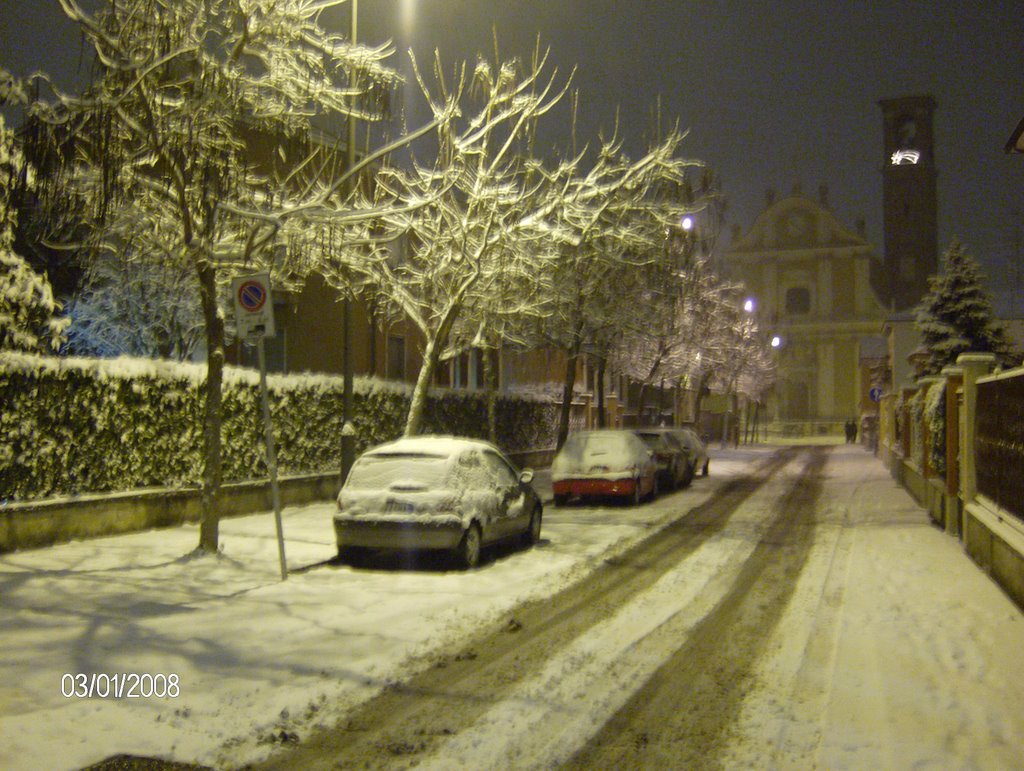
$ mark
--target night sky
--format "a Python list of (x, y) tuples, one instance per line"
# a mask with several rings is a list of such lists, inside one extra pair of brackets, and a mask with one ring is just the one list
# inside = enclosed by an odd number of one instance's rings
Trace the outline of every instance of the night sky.
[[(1022, 295), (1021, 259), (1024, 254), (1024, 155), (1004, 155), (1003, 146), (1024, 113), (1024, 15), (1019, 0), (980, 2), (728, 2), (569, 0), (359, 0), (359, 38), (367, 43), (393, 40), (399, 53), (392, 64), (404, 70), (405, 50), (411, 46), (421, 58), (438, 48), (447, 62), (492, 52), (492, 29), (496, 28), (502, 54), (528, 55), (538, 38), (563, 74), (577, 66), (574, 83), (580, 92), (580, 139), (590, 140), (612, 127), (618, 110), (626, 146), (638, 154), (659, 96), (663, 115), (689, 131), (683, 152), (710, 164), (719, 174), (729, 203), (727, 222), (748, 229), (763, 206), (768, 187), (787, 195), (797, 183), (811, 197), (826, 183), (833, 212), (850, 227), (864, 217), (869, 240), (881, 251), (883, 155), (880, 99), (927, 93), (936, 97), (936, 162), (939, 174), (939, 247), (958, 235), (984, 265), (1004, 309), (1013, 286)], [(78, 33), (63, 17), (56, 0), (0, 0), (0, 64), (22, 75), (37, 67), (70, 79), (81, 57)], [(567, 111), (552, 114), (541, 136), (548, 146), (568, 145)], [(347, 25), (348, 7), (336, 11), (331, 23)], [(1019, 316), (1024, 310), (1024, 298), (1015, 304)]]

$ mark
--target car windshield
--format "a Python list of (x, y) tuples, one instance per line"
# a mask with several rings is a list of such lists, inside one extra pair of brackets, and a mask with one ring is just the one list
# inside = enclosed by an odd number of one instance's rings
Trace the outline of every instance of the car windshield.
[(351, 489), (378, 490), (393, 487), (410, 487), (434, 489), (443, 487), (448, 466), (448, 456), (438, 455), (400, 453), (402, 454), (373, 454), (363, 456), (353, 467), (345, 486)]

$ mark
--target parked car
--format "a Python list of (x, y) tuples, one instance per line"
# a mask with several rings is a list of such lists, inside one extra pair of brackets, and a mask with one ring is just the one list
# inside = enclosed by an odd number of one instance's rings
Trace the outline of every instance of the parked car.
[(687, 486), (692, 478), (693, 472), (688, 450), (683, 445), (675, 434), (668, 430), (642, 428), (633, 430), (654, 454), (657, 463), (660, 489), (673, 490), (680, 486)]
[(706, 446), (694, 429), (687, 427), (681, 427), (675, 429), (671, 429), (678, 440), (686, 449), (689, 454), (691, 465), (695, 475), (699, 469), (702, 476), (709, 476), (709, 458)]
[(646, 433), (664, 435), (672, 438), (682, 449), (687, 459), (687, 469), (681, 482), (682, 486), (688, 485), (697, 472), (706, 477), (709, 472), (709, 459), (705, 443), (699, 437), (694, 429), (687, 427), (672, 428), (664, 427), (637, 430)]
[(519, 471), (498, 448), (485, 441), (452, 437), (428, 436), (402, 439), (373, 448), (359, 456), (338, 496), (338, 511), (334, 516), (334, 528), (340, 558), (351, 558), (364, 549), (409, 550), (452, 550), (465, 568), (477, 566), (482, 548), (500, 540), (519, 539), (528, 546), (539, 542), (542, 517), (542, 502), (532, 487), (533, 471)]
[(645, 496), (653, 499), (658, 492), (657, 465), (653, 454), (636, 434), (628, 430), (604, 429), (571, 433), (553, 461), (551, 471), (555, 505), (563, 505), (575, 496), (618, 496), (628, 498), (635, 506)]

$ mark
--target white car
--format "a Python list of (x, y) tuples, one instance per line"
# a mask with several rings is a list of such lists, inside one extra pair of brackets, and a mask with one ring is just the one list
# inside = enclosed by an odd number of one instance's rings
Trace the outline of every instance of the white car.
[(519, 471), (497, 447), (481, 440), (435, 436), (424, 436), (397, 440), (366, 451), (354, 464), (338, 496), (338, 510), (333, 519), (339, 557), (349, 559), (366, 549), (454, 551), (465, 568), (477, 566), (483, 546), (515, 537), (532, 546), (541, 538), (542, 502), (530, 484), (534, 473), (529, 470)]

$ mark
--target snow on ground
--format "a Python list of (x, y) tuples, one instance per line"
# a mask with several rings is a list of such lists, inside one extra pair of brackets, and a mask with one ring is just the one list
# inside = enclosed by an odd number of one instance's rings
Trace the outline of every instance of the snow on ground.
[[(79, 542), (0, 556), (0, 752), (0, 769), (75, 769), (122, 751), (214, 765), (238, 764), (271, 751), (266, 738), (331, 720), (347, 706), (364, 699), (422, 662), (432, 650), (441, 650), (525, 600), (552, 593), (580, 575), (611, 548), (624, 547), (649, 533), (650, 524), (670, 514), (666, 499), (637, 510), (622, 508), (547, 510), (540, 548), (513, 552), (471, 573), (445, 569), (373, 570), (327, 565), (292, 574), (281, 583), (272, 513), (221, 521), (221, 556), (190, 558), (199, 530), (191, 526)], [(284, 528), (289, 568), (312, 566), (335, 556), (331, 503), (285, 509)], [(63, 675), (106, 675), (125, 673), (176, 675), (180, 693), (174, 698), (65, 698), (78, 685)], [(742, 453), (713, 467), (713, 474), (732, 475), (745, 468), (751, 455)], [(698, 482), (679, 496), (695, 504), (710, 494), (712, 486)]]
[(1012, 769), (1024, 767), (1024, 671), (1020, 666), (1024, 627), (1021, 612), (994, 583), (967, 558), (959, 542), (931, 525), (928, 518), (870, 457), (850, 447), (835, 449), (826, 470), (825, 514), (796, 593), (768, 648), (773, 653), (761, 662), (755, 686), (745, 700), (743, 715), (735, 730), (730, 765), (784, 768), (911, 768)]
[(782, 475), (771, 480), (731, 518), (731, 528), (710, 540), (627, 605), (551, 657), (543, 671), (519, 684), (511, 695), (483, 714), (473, 727), (460, 731), (417, 767), (428, 769), (460, 769), (551, 768), (570, 759), (631, 697), (638, 686), (648, 680), (674, 652), (686, 643), (688, 632), (719, 604), (770, 522), (762, 513), (793, 479)]
[[(334, 555), (330, 503), (287, 509), (284, 520), (289, 565), (310, 567), (279, 581), (273, 517), (267, 514), (222, 522), (222, 556), (190, 558), (199, 535), (193, 526), (74, 543), (0, 558), (0, 769), (74, 769), (126, 751), (226, 767), (250, 761), (272, 750), (269, 737), (333, 721), (344, 709), (411, 672), (485, 623), (500, 621), (516, 603), (552, 592), (578, 578), (607, 553), (637, 541), (663, 520), (704, 500), (714, 488), (771, 450), (763, 448), (713, 452), (710, 478), (637, 510), (619, 507), (547, 509), (542, 544), (533, 550), (505, 552), (478, 571), (464, 573), (434, 565), (414, 570), (318, 565)], [(856, 447), (834, 448), (825, 493), (827, 513), (789, 609), (777, 627), (728, 749), (736, 765), (845, 768), (906, 766), (1004, 768), (1021, 757), (1024, 732), (1024, 679), (1018, 667), (1024, 636), (1020, 611), (963, 554), (957, 542), (927, 524), (927, 518), (891, 480), (879, 462)], [(608, 663), (603, 645), (631, 647), (622, 632), (678, 613), (681, 595), (694, 618), (708, 605), (700, 581), (722, 581), (721, 567), (743, 557), (736, 538), (708, 542), (682, 572), (669, 574), (643, 597), (639, 606), (579, 645)], [(75, 686), (64, 674), (174, 673), (180, 690), (176, 698), (82, 698), (61, 695)], [(553, 674), (566, 700), (591, 672), (568, 654)], [(596, 724), (601, 712), (578, 717)]]

